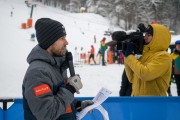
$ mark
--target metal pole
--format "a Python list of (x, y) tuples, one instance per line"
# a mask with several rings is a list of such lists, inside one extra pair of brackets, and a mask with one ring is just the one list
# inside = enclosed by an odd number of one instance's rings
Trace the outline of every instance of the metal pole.
[(12, 99), (0, 99), (0, 102), (4, 103), (3, 104), (3, 109), (2, 107), (3, 111), (3, 120), (6, 120), (6, 112), (5, 112), (7, 109), (7, 103), (10, 102), (14, 102), (14, 100)]
[(33, 9), (34, 5), (32, 5), (31, 8), (30, 18), (32, 18), (33, 13)]

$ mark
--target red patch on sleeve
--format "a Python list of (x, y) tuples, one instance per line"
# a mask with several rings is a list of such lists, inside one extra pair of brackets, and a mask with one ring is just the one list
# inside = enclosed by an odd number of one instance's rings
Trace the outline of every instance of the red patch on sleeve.
[(51, 90), (48, 84), (42, 84), (42, 85), (34, 87), (34, 92), (36, 96), (40, 96), (40, 95), (51, 92)]
[(71, 113), (72, 111), (72, 109), (70, 105), (69, 105), (66, 110), (65, 113)]

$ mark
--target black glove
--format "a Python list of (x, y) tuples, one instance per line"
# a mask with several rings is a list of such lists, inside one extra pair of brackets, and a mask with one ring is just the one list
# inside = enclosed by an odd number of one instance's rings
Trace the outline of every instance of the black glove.
[(76, 91), (76, 90), (73, 86), (68, 83), (65, 85), (65, 88), (71, 92), (73, 95)]
[[(92, 105), (93, 104), (95, 103), (91, 100), (85, 100), (83, 101), (77, 101), (76, 106), (76, 110), (79, 112), (88, 106)], [(91, 113), (92, 109), (91, 111), (88, 112)]]
[(81, 102), (81, 109), (87, 108), (86, 107), (91, 105), (95, 103), (91, 100), (85, 100)]
[(128, 57), (131, 53), (132, 55), (135, 48), (134, 43), (130, 42), (127, 42), (126, 45), (125, 55), (124, 53), (125, 57)]

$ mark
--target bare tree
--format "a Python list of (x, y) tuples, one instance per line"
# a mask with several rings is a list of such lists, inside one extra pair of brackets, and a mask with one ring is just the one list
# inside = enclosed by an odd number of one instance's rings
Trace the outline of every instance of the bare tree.
[(152, 7), (152, 8), (154, 11), (154, 21), (158, 21), (157, 14), (157, 10), (160, 4), (162, 4), (162, 0), (150, 0), (150, 5), (148, 6)]
[(88, 13), (89, 12), (96, 13), (101, 15), (109, 19), (113, 25), (118, 25), (126, 30), (131, 29), (135, 29), (139, 23), (142, 23), (149, 24), (154, 21), (157, 21), (158, 23), (166, 25), (170, 29), (175, 31), (180, 34), (180, 0), (35, 0), (33, 1), (41, 2), (46, 5), (50, 5), (55, 7), (59, 7), (64, 10), (66, 10), (72, 12), (79, 12), (81, 6), (86, 7)]

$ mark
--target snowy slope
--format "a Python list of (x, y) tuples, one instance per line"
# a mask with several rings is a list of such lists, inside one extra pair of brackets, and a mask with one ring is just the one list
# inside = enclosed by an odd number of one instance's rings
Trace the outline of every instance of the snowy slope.
[[(34, 27), (26, 29), (21, 29), (21, 23), (26, 22), (30, 15), (30, 8), (27, 7), (23, 0), (0, 0), (0, 13), (1, 17), (0, 22), (0, 32), (1, 36), (0, 53), (1, 57), (0, 62), (0, 98), (22, 98), (21, 87), (24, 75), (28, 66), (26, 62), (26, 58), (31, 50), (37, 43), (36, 41), (34, 42), (30, 41), (30, 35), (35, 32)], [(67, 34), (67, 38), (69, 43), (68, 48), (74, 55), (76, 46), (77, 48), (77, 52), (82, 52), (80, 47), (83, 47), (83, 51), (86, 52), (90, 50), (90, 46), (94, 44), (96, 52), (98, 51), (99, 45), (100, 40), (104, 37), (104, 31), (111, 27), (108, 21), (102, 17), (98, 15), (90, 13), (81, 13), (75, 14), (67, 12), (57, 9), (38, 4), (33, 13), (33, 22), (42, 17), (48, 17), (59, 21), (65, 26)], [(95, 96), (101, 87), (105, 87), (112, 91), (112, 96), (118, 96), (120, 85), (122, 72), (124, 68), (124, 65), (115, 64), (105, 66), (97, 65), (84, 65), (81, 67), (76, 67), (75, 69), (76, 73), (80, 74), (84, 85), (82, 90), (80, 90), (81, 94), (75, 96)], [(173, 95), (176, 95), (176, 89), (174, 84), (172, 85)], [(94, 43), (94, 36), (95, 34), (98, 42)], [(10, 17), (10, 12), (13, 11), (13, 17)], [(107, 36), (107, 42), (111, 40), (111, 38)], [(180, 38), (180, 36), (176, 36), (175, 40), (176, 39)]]

